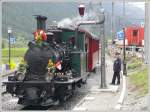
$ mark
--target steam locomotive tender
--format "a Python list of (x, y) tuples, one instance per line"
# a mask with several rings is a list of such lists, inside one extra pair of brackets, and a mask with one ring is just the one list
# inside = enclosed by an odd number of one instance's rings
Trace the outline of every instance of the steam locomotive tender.
[[(86, 80), (88, 75), (95, 67), (97, 60), (99, 45), (99, 41), (94, 39), (90, 41), (91, 34), (86, 34), (82, 31), (78, 31), (78, 35), (79, 39), (77, 40), (75, 37), (75, 29), (70, 29), (56, 28), (46, 29), (46, 25), (45, 22), (47, 18), (43, 16), (37, 16), (37, 32), (34, 33), (35, 39), (28, 43), (28, 49), (16, 72), (15, 72), (14, 76), (8, 76), (8, 82), (3, 82), (6, 86), (6, 92), (7, 92), (19, 98), (18, 103), (23, 105), (30, 106), (45, 106), (58, 104), (58, 102), (62, 102), (68, 98), (72, 95), (76, 87), (80, 87)], [(88, 42), (95, 42), (93, 49), (89, 48), (91, 44)], [(93, 55), (90, 54), (93, 52)]]

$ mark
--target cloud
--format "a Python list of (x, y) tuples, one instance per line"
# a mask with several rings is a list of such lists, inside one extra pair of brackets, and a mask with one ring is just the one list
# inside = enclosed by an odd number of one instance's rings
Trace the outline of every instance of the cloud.
[(143, 2), (133, 2), (135, 3), (131, 2), (133, 3), (128, 3), (134, 6), (142, 9), (143, 11), (145, 8), (145, 3)]

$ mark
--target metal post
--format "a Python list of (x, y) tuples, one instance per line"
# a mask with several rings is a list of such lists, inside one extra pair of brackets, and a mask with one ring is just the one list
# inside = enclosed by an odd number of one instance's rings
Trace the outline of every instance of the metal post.
[[(147, 18), (147, 21), (145, 21), (146, 23), (145, 24), (145, 28), (148, 29), (149, 29), (150, 27), (150, 0), (147, 0), (145, 6), (145, 11), (148, 13), (145, 13), (145, 17)], [(148, 103), (147, 108), (148, 106), (148, 112), (150, 112), (150, 57), (149, 55), (148, 57), (148, 61), (147, 59), (148, 63), (148, 68), (149, 66), (148, 72), (149, 70), (148, 77), (148, 86), (149, 90), (148, 97)], [(148, 44), (146, 47), (147, 47), (145, 52), (147, 52), (148, 56), (150, 52), (150, 45), (149, 44), (150, 40), (149, 36), (150, 38), (150, 31), (148, 30), (147, 29), (146, 37), (147, 35), (146, 40)], [(144, 45), (146, 43), (145, 41)]]
[(9, 69), (10, 67), (10, 59), (11, 55), (10, 46), (11, 48), (10, 43), (10, 38), (12, 31), (12, 30), (9, 26), (8, 30), (8, 34), (9, 42), (9, 58), (8, 56), (9, 60)]
[(114, 2), (112, 2), (112, 13), (111, 17), (112, 15), (111, 20), (111, 32), (112, 40), (114, 40)]
[[(0, 32), (0, 74), (2, 74), (2, 45), (1, 47), (2, 43), (2, 30)], [(0, 1), (0, 21), (1, 19), (0, 24), (0, 29), (2, 29), (2, 5), (2, 1)], [(1, 101), (0, 102), (2, 105)], [(2, 78), (2, 77), (1, 76), (1, 78)]]
[[(104, 27), (104, 23), (100, 25), (100, 29), (101, 39), (101, 88), (106, 88), (106, 78), (105, 73), (106, 75), (105, 66), (105, 34)], [(103, 11), (103, 16), (105, 20), (105, 16)]]
[(125, 0), (123, 2), (123, 15), (124, 21), (123, 25), (124, 23), (123, 28), (124, 34), (123, 47), (123, 75), (127, 75), (126, 64), (126, 52), (125, 39), (126, 39), (125, 32), (125, 21), (126, 17), (125, 12)]
[(126, 38), (125, 35), (125, 28), (123, 28), (124, 35), (123, 44), (123, 75), (127, 75), (126, 64), (126, 52), (125, 39)]
[(148, 43), (149, 45), (148, 41), (148, 37), (149, 29), (147, 25), (148, 21), (149, 23), (148, 9), (148, 4), (149, 3), (145, 2), (145, 23), (144, 28), (145, 26), (144, 31), (144, 54), (145, 58), (144, 59), (145, 63), (148, 63), (148, 56), (149, 58), (148, 54), (149, 56), (148, 49)]
[[(100, 66), (99, 63), (100, 65), (99, 61), (100, 63), (100, 46), (101, 44), (99, 39), (99, 46), (98, 50), (99, 48), (98, 53), (98, 64), (97, 62), (98, 66)], [(100, 9), (102, 9), (102, 2), (99, 3)]]
[(9, 68), (10, 66), (10, 32), (9, 34)]
[[(98, 60), (97, 64), (99, 65), (99, 63), (100, 59), (99, 61), (100, 55), (99, 57), (100, 51), (100, 46), (98, 49)], [(100, 39), (99, 41), (99, 46), (100, 44)]]

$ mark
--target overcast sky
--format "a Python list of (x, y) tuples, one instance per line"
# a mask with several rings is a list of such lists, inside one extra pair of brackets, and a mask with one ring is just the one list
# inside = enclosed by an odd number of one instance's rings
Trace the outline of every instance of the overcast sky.
[(140, 8), (144, 10), (145, 8), (145, 3), (143, 2), (138, 2), (134, 3), (129, 3)]
[[(25, 1), (34, 2), (32, 1), (37, 2), (73, 2), (86, 3), (84, 2), (88, 3), (90, 2), (94, 3), (98, 3), (101, 1), (99, 0), (41, 0), (43, 1), (39, 0), (7, 0), (8, 2), (11, 1)], [(140, 8), (144, 10), (145, 8), (145, 3), (143, 2), (129, 2), (126, 4), (131, 4)], [(111, 2), (111, 0), (109, 1), (110, 0), (106, 0), (106, 2)], [(133, 0), (131, 0), (131, 1), (132, 1)], [(121, 0), (121, 2), (122, 2), (122, 1)]]

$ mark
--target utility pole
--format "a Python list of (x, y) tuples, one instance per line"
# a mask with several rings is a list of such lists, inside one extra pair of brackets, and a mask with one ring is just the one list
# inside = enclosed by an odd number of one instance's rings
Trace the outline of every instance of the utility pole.
[(125, 31), (125, 22), (126, 18), (125, 11), (125, 0), (123, 2), (123, 22), (124, 20), (123, 27), (124, 34), (123, 47), (123, 75), (127, 76), (125, 75), (127, 75), (126, 64), (126, 49), (125, 42), (126, 38)]
[[(105, 63), (105, 36), (104, 23), (102, 24), (100, 24), (100, 28), (101, 40), (101, 86), (99, 87), (103, 88), (106, 88), (106, 76)], [(102, 11), (101, 9), (101, 13), (103, 16), (105, 22), (105, 17), (104, 10)]]
[[(150, 28), (150, 0), (146, 1), (146, 8), (147, 14), (146, 12), (146, 17), (148, 20), (145, 24), (145, 28), (148, 29)], [(148, 86), (149, 88), (148, 99), (148, 103), (147, 108), (148, 106), (148, 111), (150, 112), (150, 55), (148, 58), (148, 64), (149, 68), (148, 66), (149, 70), (148, 68), (149, 73), (148, 80), (149, 78), (148, 82), (149, 82)], [(148, 42), (150, 42), (150, 38), (147, 38), (149, 37), (150, 37), (150, 30), (147, 30), (147, 36), (148, 37), (146, 38)], [(147, 49), (148, 47), (147, 51), (144, 51), (150, 53), (150, 44), (148, 44)]]
[[(99, 40), (99, 44), (98, 57), (98, 63), (97, 63), (99, 67), (100, 57), (100, 47), (101, 43), (100, 42), (100, 38)], [(102, 2), (99, 3), (100, 9), (102, 8)], [(100, 35), (99, 34), (99, 36), (100, 36)]]
[(112, 2), (112, 8), (111, 21), (111, 31), (112, 41), (114, 38), (114, 2)]
[[(2, 74), (2, 45), (1, 47), (2, 43), (2, 30), (0, 32), (0, 39), (1, 37), (0, 42), (0, 74)], [(2, 1), (0, 1), (0, 20), (2, 20)], [(0, 21), (0, 29), (2, 29), (2, 25), (2, 21)], [(0, 102), (2, 105), (1, 101)]]
[(149, 28), (147, 25), (148, 22), (149, 24), (149, 19), (148, 12), (149, 14), (148, 9), (148, 4), (149, 3), (145, 2), (145, 23), (144, 28), (145, 26), (144, 31), (144, 52), (145, 60), (144, 58), (145, 63), (148, 63), (148, 54), (149, 56), (148, 47), (148, 43), (149, 45), (148, 41), (149, 43), (148, 39), (148, 35), (150, 26)]

